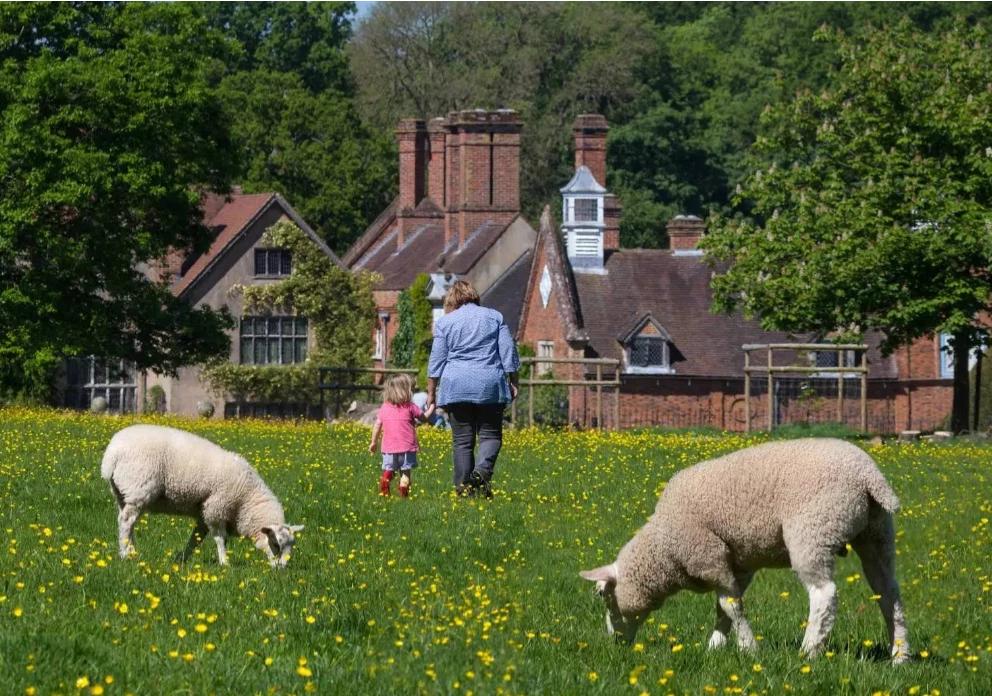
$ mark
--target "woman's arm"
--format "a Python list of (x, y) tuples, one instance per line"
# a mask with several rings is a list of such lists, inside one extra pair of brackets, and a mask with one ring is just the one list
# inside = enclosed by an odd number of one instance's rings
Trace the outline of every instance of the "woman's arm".
[(505, 323), (501, 323), (498, 334), (498, 346), (502, 366), (509, 382), (511, 399), (515, 399), (518, 392), (518, 374), (520, 366), (520, 362), (516, 345)]
[(436, 393), (438, 381), (441, 377), (446, 363), (448, 351), (446, 340), (443, 331), (439, 331), (436, 324), (428, 366), (427, 395), (428, 393), (427, 408), (433, 407), (436, 403)]

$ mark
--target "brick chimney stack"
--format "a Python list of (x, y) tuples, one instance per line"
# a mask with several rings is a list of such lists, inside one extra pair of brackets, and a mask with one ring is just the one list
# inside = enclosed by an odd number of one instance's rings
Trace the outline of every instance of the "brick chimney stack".
[(469, 235), (483, 223), (489, 221), (499, 224), (508, 224), (519, 212), (520, 205), (519, 176), (519, 153), (522, 124), (517, 113), (508, 109), (489, 111), (477, 109), (449, 113), (446, 120), (445, 161), (445, 222), (446, 242), (456, 237), (460, 247)]
[(599, 114), (584, 114), (578, 116), (573, 125), (573, 132), (575, 148), (575, 169), (583, 165), (587, 167), (601, 186), (606, 187), (606, 136), (609, 128), (605, 117)]
[(446, 121), (443, 117), (430, 119), (427, 125), (427, 135), (429, 147), (428, 156), (427, 194), (437, 206), (443, 208), (446, 204), (446, 160), (445, 143), (447, 130)]
[(416, 119), (403, 119), (398, 124), (395, 131), (399, 149), (399, 197), (398, 206), (399, 210), (414, 209), (423, 197), (425, 192), (424, 180), (425, 168), (426, 133), (424, 121)]
[(700, 218), (694, 215), (678, 215), (668, 222), (666, 229), (669, 237), (671, 249), (677, 254), (682, 253), (702, 253), (697, 251), (699, 242), (705, 233), (705, 222)]

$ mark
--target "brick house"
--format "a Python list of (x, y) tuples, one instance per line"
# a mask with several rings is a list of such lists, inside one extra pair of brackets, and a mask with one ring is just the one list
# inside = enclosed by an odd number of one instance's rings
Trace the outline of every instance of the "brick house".
[[(292, 271), (293, 260), (289, 250), (264, 247), (261, 238), (264, 231), (281, 220), (290, 220), (306, 233), (320, 249), (339, 266), (340, 261), (286, 200), (277, 193), (243, 194), (237, 191), (229, 196), (207, 195), (202, 204), (204, 224), (215, 233), (214, 241), (206, 252), (196, 257), (174, 254), (164, 261), (143, 267), (144, 272), (155, 279), (169, 282), (173, 293), (194, 305), (206, 305), (214, 309), (227, 308), (236, 320), (235, 328), (229, 332), (231, 339), (230, 361), (243, 364), (290, 364), (303, 362), (314, 341), (313, 331), (304, 316), (246, 316), (240, 295), (229, 292), (234, 285), (257, 285), (278, 282)], [(163, 391), (167, 412), (195, 416), (200, 402), (213, 404), (215, 417), (223, 416), (227, 405), (209, 392), (197, 366), (181, 368), (175, 377), (150, 372), (142, 374), (121, 363), (110, 365), (96, 358), (71, 359), (67, 365), (63, 405), (86, 408), (95, 396), (106, 397), (110, 411), (123, 412), (139, 410), (149, 389), (157, 386)]]
[[(620, 203), (607, 191), (606, 147), (607, 123), (601, 115), (583, 115), (574, 124), (576, 174), (562, 191), (562, 228), (556, 229), (547, 210), (542, 218), (529, 275), (517, 339), (533, 348), (537, 357), (588, 357), (620, 360), (619, 426), (707, 426), (742, 431), (745, 421), (743, 344), (815, 341), (816, 337), (762, 331), (757, 322), (710, 312), (712, 271), (696, 247), (705, 232), (705, 222), (694, 216), (679, 215), (667, 224), (670, 249), (625, 249), (619, 244)], [(923, 339), (884, 358), (876, 348), (869, 349), (869, 429), (880, 432), (937, 428), (951, 411), (952, 373), (941, 338)], [(774, 393), (774, 421), (837, 420), (835, 398), (810, 399), (788, 388), (837, 390), (837, 379), (814, 376), (791, 383), (783, 380)], [(585, 426), (594, 424), (594, 390), (572, 386), (569, 396), (569, 420)], [(750, 407), (756, 424), (767, 423), (767, 393), (762, 397), (763, 379), (756, 382)], [(820, 366), (836, 366), (837, 352), (784, 356), (791, 362)], [(845, 384), (846, 422), (857, 423), (857, 380)], [(556, 376), (572, 379), (589, 378), (578, 366), (557, 366)], [(616, 395), (604, 393), (606, 425), (612, 425)], [(866, 343), (877, 346), (878, 336), (869, 336)]]
[(348, 269), (373, 271), (382, 277), (373, 291), (379, 318), (375, 339), (375, 360), (380, 365), (389, 363), (389, 347), (397, 329), (396, 310), (398, 297), (422, 272), (432, 275), (428, 295), (438, 314), (444, 289), (456, 278), (468, 279), (479, 290), (484, 303), (501, 311), (512, 329), (516, 329), (536, 234), (520, 213), (519, 154), (522, 123), (514, 110), (450, 112), (446, 118), (401, 120), (396, 129), (399, 151), (399, 194), (341, 258)]

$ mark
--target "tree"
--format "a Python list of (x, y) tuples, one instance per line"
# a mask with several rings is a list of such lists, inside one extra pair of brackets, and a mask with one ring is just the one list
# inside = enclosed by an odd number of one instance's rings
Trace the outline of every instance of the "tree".
[(132, 361), (138, 368), (168, 372), (228, 350), (227, 318), (206, 308), (194, 308), (172, 296), (167, 286), (150, 281), (138, 268), (142, 262), (163, 257), (171, 248), (203, 252), (213, 237), (202, 224), (198, 205), (202, 189), (226, 191), (236, 167), (226, 114), (206, 82), (211, 60), (228, 52), (230, 46), (188, 6), (165, 4), (44, 4), (0, 5), (0, 322), (0, 385), (7, 391), (47, 397), (55, 367), (64, 356), (89, 354)]
[(925, 35), (905, 20), (893, 28), (877, 31), (858, 42), (825, 30), (820, 37), (836, 44), (841, 64), (822, 93), (805, 92), (766, 111), (736, 203), (749, 206), (754, 217), (716, 217), (704, 244), (712, 261), (732, 264), (713, 280), (716, 309), (742, 308), (748, 315), (759, 316), (765, 329), (839, 331), (841, 338), (860, 337), (868, 329), (883, 332), (886, 351), (935, 332), (951, 333), (955, 360), (953, 430), (967, 429), (969, 349), (989, 333), (982, 318), (989, 308), (992, 255), (992, 55), (985, 28), (958, 23), (947, 31)]
[(573, 173), (571, 125), (578, 113), (603, 112), (609, 119), (625, 120), (643, 85), (638, 73), (653, 64), (646, 58), (658, 51), (658, 35), (640, 13), (622, 3), (378, 3), (358, 28), (348, 48), (357, 85), (358, 107), (366, 123), (390, 134), (400, 117), (432, 118), (456, 109), (508, 107), (517, 110), (525, 124), (521, 142), (521, 200), (524, 213), (536, 215)]
[(204, 3), (196, 6), (216, 29), (228, 36), (237, 47), (223, 62), (219, 92), (229, 110), (234, 139), (243, 161), (236, 178), (246, 192), (277, 191), (285, 195), (336, 252), (343, 252), (394, 195), (395, 158), (391, 134), (374, 132), (361, 123), (354, 105), (354, 87), (343, 46), (350, 37), (354, 3), (293, 3)]
[(400, 293), (397, 303), (398, 326), (391, 345), (391, 353), (394, 366), (404, 368), (414, 367), (420, 371), (420, 384), (425, 384), (427, 376), (426, 372), (433, 338), (432, 332), (433, 320), (432, 308), (427, 296), (430, 277), (426, 274), (419, 274), (414, 280), (410, 288)]

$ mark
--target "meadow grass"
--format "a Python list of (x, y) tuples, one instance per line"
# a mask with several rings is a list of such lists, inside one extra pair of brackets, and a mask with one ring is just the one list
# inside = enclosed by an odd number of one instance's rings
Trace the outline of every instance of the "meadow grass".
[(193, 525), (188, 519), (146, 515), (136, 530), (137, 557), (124, 562), (116, 557), (116, 511), (109, 490), (99, 476), (99, 459), (111, 435), (132, 420), (39, 410), (0, 409), (0, 514), (5, 535), (0, 557), (0, 692), (12, 694), (391, 693), (510, 694), (704, 694), (711, 693), (989, 694), (992, 681), (992, 448), (980, 442), (867, 446), (901, 497), (897, 560), (916, 660), (896, 668), (887, 661), (883, 622), (854, 555), (838, 561), (839, 613), (825, 657), (809, 662), (797, 652), (808, 604), (802, 587), (788, 570), (759, 572), (747, 596), (748, 610), (761, 649), (754, 655), (704, 649), (713, 621), (713, 595), (679, 594), (650, 618), (633, 646), (617, 645), (605, 635), (602, 603), (576, 572), (608, 562), (651, 512), (664, 482), (682, 466), (762, 440), (762, 435), (639, 432), (604, 434), (528, 430), (507, 433), (492, 500), (454, 499), (450, 494), (450, 445), (447, 433), (421, 430), (423, 450), (411, 500), (376, 496), (377, 463), (367, 452), (367, 428), (256, 422), (157, 421), (193, 430), (249, 458), (284, 503), (289, 522), (306, 524), (287, 571), (274, 571), (245, 539), (230, 542), (231, 566), (220, 568), (211, 543), (184, 566), (172, 563)]

